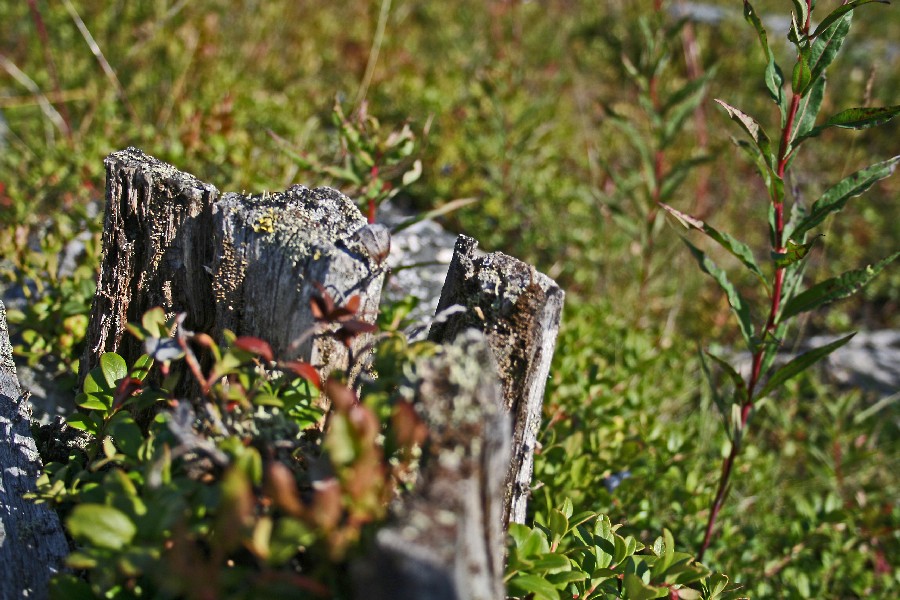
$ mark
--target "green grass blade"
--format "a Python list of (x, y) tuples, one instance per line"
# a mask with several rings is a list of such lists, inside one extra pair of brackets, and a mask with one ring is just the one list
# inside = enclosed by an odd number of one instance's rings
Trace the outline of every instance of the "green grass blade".
[(738, 320), (739, 327), (748, 349), (751, 353), (755, 351), (754, 330), (749, 309), (749, 305), (737, 289), (729, 280), (725, 271), (717, 266), (708, 256), (684, 238), (684, 241), (697, 261), (702, 271), (710, 275), (719, 285), (726, 294), (729, 303)]
[(860, 170), (842, 180), (823, 194), (819, 199), (814, 202), (807, 217), (801, 221), (793, 231), (792, 235), (798, 239), (811, 229), (821, 223), (829, 214), (842, 210), (849, 200), (865, 192), (875, 183), (893, 174), (900, 160), (899, 155)]
[(900, 251), (895, 253), (873, 265), (867, 267), (846, 272), (836, 277), (825, 280), (815, 285), (794, 297), (784, 305), (779, 320), (784, 321), (798, 314), (809, 311), (824, 305), (853, 295), (864, 287), (888, 265), (900, 255)]
[(763, 389), (759, 392), (758, 397), (765, 397), (789, 379), (802, 372), (812, 365), (848, 342), (856, 334), (852, 333), (831, 343), (812, 350), (798, 356), (777, 370), (769, 379)]

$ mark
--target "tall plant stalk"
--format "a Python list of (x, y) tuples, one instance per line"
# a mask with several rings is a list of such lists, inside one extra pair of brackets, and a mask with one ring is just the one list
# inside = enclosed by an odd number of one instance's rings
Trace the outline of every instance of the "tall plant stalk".
[[(900, 160), (899, 155), (851, 174), (825, 192), (809, 209), (785, 193), (785, 181), (800, 145), (830, 127), (862, 129), (880, 125), (900, 113), (900, 106), (847, 108), (816, 125), (826, 86), (825, 73), (839, 51), (849, 31), (854, 9), (875, 2), (887, 4), (886, 0), (846, 0), (812, 29), (813, 0), (793, 0), (793, 19), (788, 38), (797, 49), (788, 98), (784, 88), (788, 85), (769, 45), (767, 32), (750, 2), (744, 1), (744, 16), (754, 28), (768, 63), (764, 78), (769, 95), (780, 111), (780, 122), (777, 149), (757, 120), (722, 100), (715, 100), (750, 140), (734, 140), (756, 165), (768, 191), (771, 273), (766, 277), (749, 246), (727, 233), (719, 231), (702, 221), (662, 203), (662, 207), (688, 228), (700, 231), (740, 261), (754, 276), (767, 299), (759, 313), (768, 315), (758, 327), (752, 321), (750, 304), (729, 279), (728, 274), (698, 248), (685, 240), (701, 269), (713, 277), (726, 294), (752, 359), (750, 373), (745, 377), (723, 358), (709, 352), (704, 353), (726, 373), (732, 389), (729, 403), (710, 377), (714, 400), (721, 411), (731, 443), (729, 452), (723, 461), (717, 489), (709, 513), (697, 559), (701, 560), (712, 543), (716, 522), (725, 501), (750, 416), (760, 400), (774, 393), (782, 384), (849, 341), (852, 334), (799, 356), (778, 369), (774, 367), (775, 355), (794, 317), (859, 291), (900, 254), (896, 253), (873, 265), (851, 271), (804, 288), (805, 259), (820, 235), (807, 240), (809, 232), (876, 182), (892, 174)], [(711, 374), (704, 356), (704, 373)]]

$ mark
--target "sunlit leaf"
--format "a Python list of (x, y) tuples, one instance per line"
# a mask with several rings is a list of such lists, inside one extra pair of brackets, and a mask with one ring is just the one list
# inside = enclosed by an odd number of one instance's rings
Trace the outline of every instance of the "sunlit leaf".
[(113, 507), (104, 505), (87, 503), (76, 505), (66, 522), (69, 533), (78, 541), (113, 550), (119, 550), (131, 542), (138, 529), (128, 515)]
[(795, 94), (803, 95), (812, 79), (812, 75), (809, 64), (805, 55), (801, 53), (795, 65), (792, 75), (792, 89)]
[(900, 111), (900, 105), (885, 107), (859, 107), (846, 109), (832, 116), (824, 123), (815, 127), (802, 137), (798, 137), (795, 144), (806, 139), (818, 136), (827, 129), (834, 127), (850, 129), (865, 129), (881, 125), (893, 119)]

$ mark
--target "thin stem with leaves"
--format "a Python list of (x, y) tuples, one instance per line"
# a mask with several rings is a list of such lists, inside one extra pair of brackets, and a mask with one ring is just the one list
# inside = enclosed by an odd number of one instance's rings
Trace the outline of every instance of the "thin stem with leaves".
[[(839, 51), (849, 31), (854, 10), (862, 5), (886, 0), (852, 0), (837, 7), (812, 30), (812, 0), (793, 0), (793, 19), (788, 38), (796, 49), (796, 60), (790, 83), (790, 101), (785, 91), (786, 81), (769, 44), (768, 34), (750, 2), (744, 1), (744, 17), (754, 28), (767, 61), (764, 79), (769, 95), (778, 108), (781, 121), (776, 149), (761, 124), (749, 115), (723, 101), (715, 100), (750, 140), (736, 140), (736, 144), (748, 154), (757, 167), (768, 191), (771, 275), (766, 277), (749, 246), (732, 236), (667, 205), (660, 205), (689, 229), (698, 230), (740, 261), (765, 291), (766, 303), (760, 312), (768, 315), (758, 328), (753, 322), (750, 304), (738, 288), (732, 284), (726, 271), (717, 266), (703, 251), (685, 240), (702, 270), (713, 277), (726, 294), (752, 359), (750, 373), (746, 378), (721, 357), (705, 352), (726, 374), (734, 391), (728, 403), (710, 376), (714, 399), (722, 413), (731, 444), (721, 469), (716, 493), (712, 502), (697, 560), (701, 560), (712, 542), (717, 519), (724, 504), (750, 416), (758, 402), (774, 393), (782, 384), (849, 341), (852, 334), (800, 355), (777, 369), (773, 363), (792, 318), (858, 292), (900, 254), (896, 253), (873, 265), (853, 270), (804, 288), (805, 260), (820, 236), (807, 240), (809, 232), (831, 215), (843, 209), (848, 201), (895, 171), (900, 155), (863, 169), (833, 185), (809, 209), (785, 193), (785, 184), (799, 145), (830, 128), (864, 129), (882, 124), (900, 113), (900, 106), (848, 108), (815, 125), (826, 89), (825, 73)], [(710, 374), (704, 359), (704, 372)]]

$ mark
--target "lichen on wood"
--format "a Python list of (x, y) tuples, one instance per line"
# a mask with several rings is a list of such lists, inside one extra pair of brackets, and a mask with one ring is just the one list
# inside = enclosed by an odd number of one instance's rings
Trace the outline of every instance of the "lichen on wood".
[[(384, 274), (382, 257), (374, 256), (360, 231), (370, 226), (351, 200), (333, 189), (293, 186), (284, 192), (251, 196), (232, 193), (220, 194), (217, 188), (131, 147), (107, 157), (106, 216), (103, 235), (103, 258), (80, 373), (81, 381), (105, 351), (117, 351), (130, 363), (143, 352), (138, 341), (124, 334), (127, 322), (138, 322), (145, 311), (159, 305), (169, 314), (186, 313), (184, 324), (189, 330), (209, 333), (221, 341), (225, 330), (267, 339), (279, 358), (300, 358), (319, 366), (323, 376), (330, 370), (346, 366), (347, 350), (331, 338), (307, 335), (317, 326), (309, 307), (312, 295), (324, 290), (340, 303), (358, 294), (361, 300), (360, 318), (372, 322), (376, 316)], [(366, 343), (364, 335), (354, 341), (354, 350)]]
[(506, 503), (502, 522), (524, 523), (533, 469), (533, 458), (540, 422), (544, 390), (559, 329), (564, 293), (554, 281), (524, 262), (499, 252), (476, 257), (477, 241), (461, 234), (458, 239), (437, 310), (439, 314), (454, 305), (459, 305), (466, 309), (432, 325), (429, 337), (432, 341), (446, 342), (454, 339), (459, 332), (473, 327), (484, 332), (496, 361), (503, 390), (504, 405), (513, 418), (513, 453), (506, 485)]

